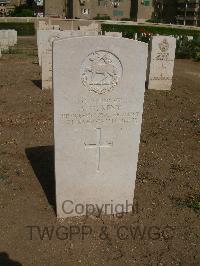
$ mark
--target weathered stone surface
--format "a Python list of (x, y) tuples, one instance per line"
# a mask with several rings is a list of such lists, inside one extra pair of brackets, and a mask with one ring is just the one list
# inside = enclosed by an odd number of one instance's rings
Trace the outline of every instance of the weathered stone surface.
[(60, 26), (58, 25), (52, 25), (50, 20), (48, 23), (45, 21), (39, 21), (37, 27), (38, 30), (60, 30)]
[[(56, 40), (53, 45), (53, 76), (54, 98), (54, 126), (55, 148), (56, 193), (57, 203), (57, 217), (63, 217), (83, 215), (87, 213), (87, 209), (78, 212), (74, 209), (79, 204), (84, 205), (91, 204), (97, 211), (96, 203), (106, 215), (123, 211), (116, 209), (117, 204), (121, 204), (125, 207), (126, 203), (132, 204), (134, 193), (142, 119), (148, 49), (147, 44), (127, 39), (102, 36), (95, 37), (81, 37)], [(105, 204), (110, 204), (114, 208), (105, 208)], [(127, 208), (130, 212), (131, 206)]]
[(174, 68), (175, 53), (176, 45), (176, 40), (174, 37), (164, 36), (153, 36), (151, 40), (150, 48), (148, 72), (147, 75), (148, 88), (150, 89), (159, 90), (170, 90), (172, 85), (173, 72)]
[(122, 37), (122, 32), (105, 32), (105, 36), (119, 37)]
[(8, 50), (9, 48), (9, 43), (8, 30), (0, 30), (0, 47), (2, 51)]
[(89, 25), (87, 26), (80, 26), (80, 30), (83, 31), (97, 31), (98, 33), (99, 29), (99, 25), (97, 23), (93, 22)]
[(52, 89), (52, 51), (46, 50), (48, 51), (43, 52), (42, 57), (42, 89), (45, 90)]
[(47, 42), (48, 44), (49, 38), (50, 38), (52, 34), (57, 34), (61, 31), (57, 30), (38, 30), (37, 33), (37, 41), (38, 53), (39, 65), (41, 66), (42, 55), (43, 51), (47, 49), (46, 46)]
[(63, 38), (72, 37), (76, 37), (86, 35), (93, 36), (98, 35), (98, 33), (93, 31), (82, 33), (84, 32), (78, 31), (63, 31), (55, 32), (51, 33), (47, 41), (47, 39), (46, 38), (46, 42), (43, 43), (43, 47), (44, 47), (42, 54), (42, 58), (41, 62), (42, 68), (42, 89), (52, 89), (52, 45), (55, 40)]

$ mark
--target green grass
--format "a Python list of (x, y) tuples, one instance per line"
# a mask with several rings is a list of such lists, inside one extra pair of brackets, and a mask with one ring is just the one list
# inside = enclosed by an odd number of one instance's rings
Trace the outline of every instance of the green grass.
[(196, 120), (191, 120), (191, 122), (194, 126), (199, 125), (200, 125), (200, 120), (198, 119)]
[(196, 212), (196, 213), (200, 213), (200, 195), (197, 195), (199, 196), (190, 197), (186, 199), (180, 199), (180, 198), (172, 200), (175, 202), (175, 203), (177, 207), (182, 208), (189, 208)]

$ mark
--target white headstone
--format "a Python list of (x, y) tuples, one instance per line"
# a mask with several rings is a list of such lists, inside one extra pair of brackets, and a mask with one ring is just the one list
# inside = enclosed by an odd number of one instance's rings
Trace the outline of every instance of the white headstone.
[[(106, 214), (118, 213), (117, 204), (123, 204), (124, 212), (132, 210), (130, 205), (126, 210), (127, 202), (132, 204), (133, 200), (138, 157), (143, 108), (148, 49), (147, 44), (127, 39), (102, 36), (90, 37), (85, 37), (69, 38), (55, 41), (53, 45), (53, 76), (54, 98), (54, 127), (55, 149), (56, 194), (57, 204), (57, 217), (64, 217), (83, 215), (87, 213), (86, 208), (81, 211), (75, 211), (77, 205), (93, 204), (93, 207), (103, 207), (102, 212)], [(105, 208), (105, 203), (114, 206), (113, 210)]]
[(98, 31), (81, 31), (82, 33), (82, 35), (89, 36), (98, 36), (98, 34), (99, 36)]
[(48, 51), (44, 51), (42, 55), (42, 90), (47, 90), (52, 89), (52, 52)]
[(59, 30), (37, 30), (37, 40), (38, 54), (39, 64), (41, 67), (42, 54), (43, 52), (46, 48), (46, 43), (48, 42), (49, 38), (51, 35), (52, 34), (56, 34), (60, 32)]
[(60, 30), (60, 25), (53, 25), (53, 29), (56, 30)]
[(119, 37), (122, 37), (122, 32), (105, 32), (105, 36)]
[(170, 90), (172, 85), (173, 72), (174, 68), (175, 53), (176, 45), (176, 40), (174, 37), (164, 36), (153, 36), (151, 40), (150, 49), (151, 50), (150, 54), (148, 72), (147, 80), (149, 89), (160, 90)]
[(9, 48), (9, 43), (8, 30), (0, 30), (0, 46), (1, 50), (8, 50)]
[(44, 90), (48, 89), (52, 89), (52, 45), (54, 40), (64, 38), (75, 36), (82, 36), (82, 33), (79, 31), (73, 31), (67, 30), (65, 31), (54, 31), (49, 34), (48, 39), (46, 38), (43, 39), (43, 43), (42, 46), (43, 48), (41, 52), (42, 53), (41, 57), (42, 75), (42, 89)]
[(8, 40), (9, 46), (14, 46), (17, 42), (17, 31), (13, 30), (8, 30)]
[(50, 29), (50, 27), (49, 23), (48, 23), (45, 21), (39, 21), (38, 24), (38, 30), (46, 30)]
[(99, 27), (97, 23), (93, 22), (87, 26), (80, 26), (80, 30), (83, 31), (91, 31), (89, 30), (93, 31), (97, 31), (98, 32), (99, 31)]
[[(65, 30), (67, 31), (63, 31), (55, 32), (51, 33), (48, 39), (49, 40), (44, 41), (43, 45), (44, 49), (43, 49), (41, 62), (42, 68), (42, 88), (43, 90), (48, 89), (52, 89), (52, 45), (55, 40), (63, 38), (72, 37), (76, 37), (83, 36), (84, 33), (80, 31), (75, 31)], [(92, 36), (96, 36), (96, 33), (97, 33), (98, 36), (98, 32), (96, 32), (91, 31), (89, 32), (85, 32), (85, 35)]]

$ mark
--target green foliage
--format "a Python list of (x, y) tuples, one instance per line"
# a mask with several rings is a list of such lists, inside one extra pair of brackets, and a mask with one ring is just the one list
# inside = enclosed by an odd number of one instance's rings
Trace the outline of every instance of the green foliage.
[(31, 8), (31, 7), (26, 5), (22, 5), (20, 6), (16, 6), (14, 10), (14, 12), (13, 10), (10, 14), (10, 16), (15, 17), (32, 17), (34, 16), (34, 12)]
[(183, 37), (178, 40), (177, 39), (176, 57), (179, 58), (191, 58), (195, 60), (196, 61), (200, 61), (200, 36), (196, 37), (195, 36), (193, 40), (187, 40), (189, 39), (185, 36), (183, 36)]
[(187, 59), (191, 58), (192, 42), (188, 40), (187, 36), (183, 36), (183, 37), (177, 40), (176, 53), (176, 58)]
[(100, 16), (100, 14), (96, 14), (98, 15), (92, 19), (97, 20), (110, 20), (110, 17), (108, 16)]
[(192, 58), (196, 61), (200, 61), (200, 36), (196, 37), (198, 38), (194, 38), (194, 40), (192, 42)]
[(189, 197), (189, 198), (184, 200), (182, 199), (173, 199), (173, 200), (177, 207), (182, 208), (188, 208), (193, 209), (194, 212), (199, 213), (200, 211), (200, 199), (198, 195), (193, 197)]
[[(104, 23), (106, 24), (102, 24), (102, 30), (103, 32), (107, 31), (122, 32), (124, 38), (132, 38), (134, 39), (136, 32), (137, 34), (137, 39), (144, 42), (149, 43), (151, 36), (156, 34), (163, 35), (171, 35), (177, 38), (177, 42), (176, 57), (179, 58), (192, 58), (196, 61), (200, 61), (200, 30), (190, 29), (177, 28), (160, 26), (153, 26), (141, 24), (135, 25), (113, 24), (108, 24)], [(193, 40), (189, 40), (187, 36), (193, 36)]]
[(159, 18), (155, 18), (157, 17), (153, 18), (152, 18), (146, 21), (146, 22), (153, 23), (162, 23), (162, 20)]
[(16, 22), (0, 22), (0, 30), (7, 29), (15, 29), (17, 32), (19, 36), (26, 36), (33, 35), (35, 34), (35, 30), (34, 23), (30, 23)]
[(131, 19), (129, 18), (122, 18), (119, 20), (124, 21), (131, 21)]
[(140, 24), (136, 25), (113, 24), (108, 24), (104, 23), (106, 24), (102, 24), (102, 31), (114, 31), (123, 32), (123, 34), (131, 34), (132, 36), (136, 33), (138, 33), (145, 32), (150, 34), (151, 35), (155, 34), (164, 35), (173, 35), (173, 36), (177, 35), (196, 36), (200, 35), (200, 30), (190, 29), (177, 28), (161, 26), (156, 26)]

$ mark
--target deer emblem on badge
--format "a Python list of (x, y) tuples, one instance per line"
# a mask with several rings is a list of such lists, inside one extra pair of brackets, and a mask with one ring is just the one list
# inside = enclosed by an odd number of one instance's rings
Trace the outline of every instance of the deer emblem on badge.
[(120, 60), (113, 54), (109, 52), (105, 51), (97, 51), (92, 53), (91, 53), (85, 60), (82, 65), (81, 70), (81, 80), (83, 85), (89, 89), (89, 91), (92, 91), (99, 94), (104, 94), (112, 90), (118, 83), (121, 78), (122, 74), (122, 66)]

